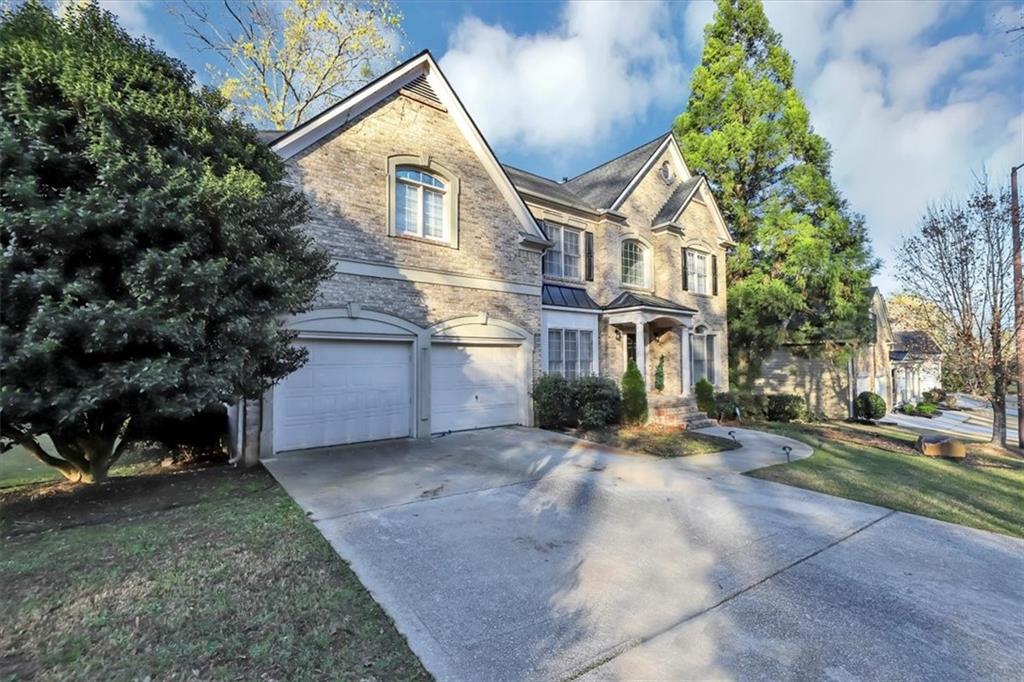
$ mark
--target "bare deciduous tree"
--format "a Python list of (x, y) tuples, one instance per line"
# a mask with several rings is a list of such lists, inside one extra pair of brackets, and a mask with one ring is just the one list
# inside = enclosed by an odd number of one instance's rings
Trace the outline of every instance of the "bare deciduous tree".
[(401, 16), (387, 0), (361, 0), (355, 3), (336, 0), (292, 0), (284, 4), (253, 0), (222, 0), (219, 4), (193, 0), (185, 0), (174, 10), (184, 23), (187, 34), (197, 42), (199, 47), (218, 56), (227, 69), (209, 67), (223, 95), (256, 125), (284, 129), (292, 128), (337, 101), (374, 77), (394, 61), (399, 44)]
[(917, 233), (906, 239), (896, 252), (899, 278), (906, 292), (933, 305), (943, 327), (950, 330), (952, 347), (946, 353), (954, 353), (962, 375), (964, 391), (990, 395), (994, 413), (993, 442), (1003, 445), (1006, 441), (1005, 407), (1007, 356), (1012, 344), (1012, 292), (1010, 200), (1008, 190), (993, 190), (986, 177), (980, 177), (967, 199), (950, 201), (927, 210)]

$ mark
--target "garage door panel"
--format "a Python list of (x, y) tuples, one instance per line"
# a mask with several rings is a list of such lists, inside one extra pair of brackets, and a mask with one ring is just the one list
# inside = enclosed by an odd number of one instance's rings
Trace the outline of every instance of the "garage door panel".
[(275, 451), (291, 450), (406, 436), (411, 435), (412, 387), (411, 344), (405, 343), (354, 341), (308, 341), (301, 344), (310, 351), (307, 364), (285, 379), (275, 389)]
[(431, 366), (431, 427), (434, 432), (452, 431), (521, 423), (522, 384), (520, 375), (518, 346), (462, 345), (435, 344), (432, 351)]

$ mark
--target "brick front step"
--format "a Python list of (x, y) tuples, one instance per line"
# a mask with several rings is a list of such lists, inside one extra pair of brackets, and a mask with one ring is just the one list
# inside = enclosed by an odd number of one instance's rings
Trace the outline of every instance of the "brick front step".
[(685, 396), (648, 395), (649, 421), (656, 424), (683, 426), (687, 428), (701, 428), (717, 425), (717, 421), (708, 417), (706, 413), (698, 409), (694, 398)]

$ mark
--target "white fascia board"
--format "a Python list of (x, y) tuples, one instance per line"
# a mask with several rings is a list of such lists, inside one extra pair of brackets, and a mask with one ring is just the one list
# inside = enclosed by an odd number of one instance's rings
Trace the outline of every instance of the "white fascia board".
[(567, 312), (571, 313), (597, 316), (601, 314), (603, 311), (599, 309), (591, 309), (575, 308), (571, 307), (550, 305), (544, 304), (541, 310), (550, 311)]
[(426, 76), (428, 82), (446, 108), (467, 141), (482, 163), (489, 176), (519, 220), (525, 231), (547, 241), (545, 236), (509, 177), (495, 156), (481, 133), (462, 104), (457, 95), (436, 63), (429, 54), (424, 55), (429, 66)]
[(429, 62), (429, 55), (425, 53), (400, 67), (390, 74), (377, 80), (326, 110), (308, 125), (300, 126), (276, 140), (270, 147), (283, 158), (289, 159), (367, 110), (394, 92), (400, 89), (422, 74), (427, 69)]

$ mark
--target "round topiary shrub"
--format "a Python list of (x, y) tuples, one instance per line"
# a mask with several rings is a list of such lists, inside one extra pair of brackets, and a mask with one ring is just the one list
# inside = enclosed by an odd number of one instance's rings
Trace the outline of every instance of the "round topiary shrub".
[(887, 407), (883, 398), (877, 394), (869, 391), (864, 391), (859, 394), (855, 401), (855, 414), (858, 419), (867, 420), (878, 420), (885, 416)]
[(648, 415), (648, 409), (645, 383), (634, 360), (630, 359), (622, 380), (622, 409), (624, 422), (631, 424), (641, 424), (647, 421)]

